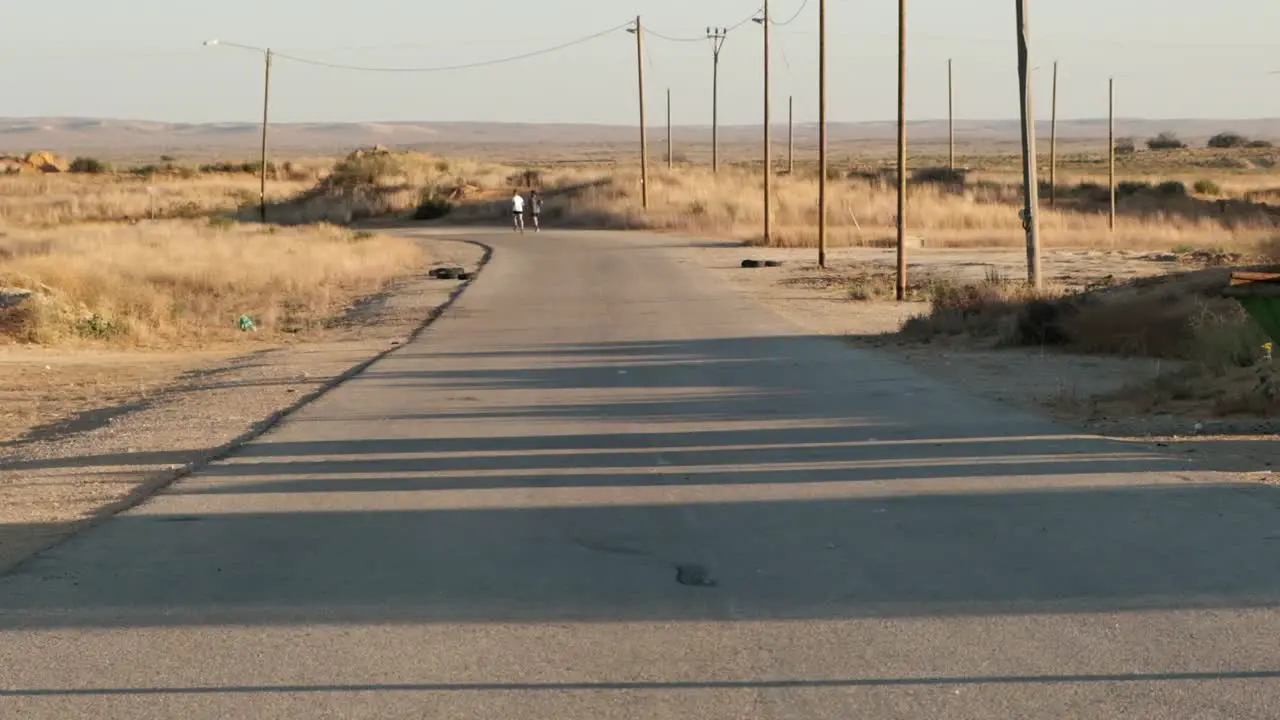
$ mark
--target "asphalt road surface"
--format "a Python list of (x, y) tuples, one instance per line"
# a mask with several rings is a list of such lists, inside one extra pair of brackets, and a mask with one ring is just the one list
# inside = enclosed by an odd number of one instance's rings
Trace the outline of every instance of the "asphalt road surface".
[(802, 333), (678, 256), (674, 241), (615, 233), (491, 233), (495, 259), (449, 313), (421, 337), (250, 445), (134, 510), (73, 539), (0, 580), (0, 716), (7, 718), (545, 718), (558, 720), (652, 718), (1276, 718), (1280, 711), (1280, 490), (1219, 481), (1139, 447), (1071, 435), (1060, 427), (935, 382), (886, 358)]

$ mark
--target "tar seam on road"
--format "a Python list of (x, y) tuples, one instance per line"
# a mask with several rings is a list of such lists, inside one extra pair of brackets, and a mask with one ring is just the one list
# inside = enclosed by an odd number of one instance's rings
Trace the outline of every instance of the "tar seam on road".
[(247, 444), (265, 435), (286, 419), (328, 393), (361, 374), (372, 365), (414, 342), (448, 310), (474, 282), (493, 257), (493, 247), (482, 242), (460, 237), (436, 237), (432, 239), (469, 244), (481, 248), (484, 253), (471, 277), (454, 289), (445, 301), (431, 310), (425, 319), (402, 340), (346, 370), (284, 409), (274, 412), (265, 419), (254, 424), (249, 430), (191, 462), (170, 472), (158, 474), (135, 487), (127, 496), (94, 511), (91, 516), (72, 525), (72, 530), (38, 549), (0, 572), (0, 578), (15, 574), (36, 558), (105, 521), (140, 505), (158, 493), (215, 462), (226, 458)]

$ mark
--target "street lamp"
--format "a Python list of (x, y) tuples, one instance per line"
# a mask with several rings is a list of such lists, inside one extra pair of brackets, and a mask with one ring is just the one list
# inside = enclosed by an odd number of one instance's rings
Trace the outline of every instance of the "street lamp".
[(264, 48), (232, 42), (211, 39), (202, 43), (206, 47), (227, 46), (262, 53), (264, 58), (264, 89), (262, 131), (260, 158), (260, 219), (264, 224), (267, 219), (266, 189), (267, 157), (267, 136), (269, 116), (270, 78), (273, 52), (268, 48)]

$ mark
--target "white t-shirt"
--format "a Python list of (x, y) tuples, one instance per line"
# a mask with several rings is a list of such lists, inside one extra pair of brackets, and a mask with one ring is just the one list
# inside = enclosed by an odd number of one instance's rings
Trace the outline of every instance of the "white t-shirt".
[(522, 213), (524, 209), (524, 199), (521, 195), (517, 194), (512, 197), (512, 209), (514, 213)]

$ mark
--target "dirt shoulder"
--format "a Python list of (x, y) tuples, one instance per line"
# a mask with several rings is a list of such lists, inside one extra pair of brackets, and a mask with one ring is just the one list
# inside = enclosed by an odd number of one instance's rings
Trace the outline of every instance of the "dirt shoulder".
[[(895, 267), (895, 251), (869, 248), (843, 248), (829, 252), (826, 270), (816, 267), (816, 250), (701, 246), (681, 249), (679, 253), (813, 333), (846, 337), (850, 343), (871, 352), (890, 354), (926, 374), (966, 388), (983, 397), (1053, 417), (1083, 431), (1161, 447), (1201, 458), (1210, 469), (1269, 477), (1271, 467), (1280, 465), (1280, 443), (1275, 443), (1276, 422), (1265, 418), (1217, 419), (1192, 409), (1180, 414), (1152, 414), (1121, 402), (1095, 402), (1127, 388), (1140, 387), (1177, 368), (1177, 363), (1147, 359), (1070, 354), (1040, 349), (987, 350), (944, 343), (909, 343), (892, 337), (909, 317), (929, 312), (928, 303), (851, 299), (851, 290), (869, 267)], [(1042, 259), (1046, 281), (1072, 287), (1162, 275), (1188, 268), (1169, 254), (1085, 251), (1048, 251)], [(939, 273), (955, 279), (979, 281), (989, 276), (1018, 277), (1025, 269), (1025, 256), (1014, 249), (963, 250), (913, 249), (908, 273)], [(741, 268), (743, 259), (778, 260), (781, 267)]]
[[(112, 514), (261, 429), (372, 358), (407, 339), (460, 288), (460, 282), (419, 276), (396, 285), (390, 292), (352, 307), (334, 326), (286, 345), (212, 349), (195, 354), (68, 351), (21, 348), (0, 349), (0, 397), (6, 410), (0, 417), (0, 573), (98, 518)], [(426, 239), (433, 262), (478, 269), (484, 252), (479, 246), (439, 239)]]

